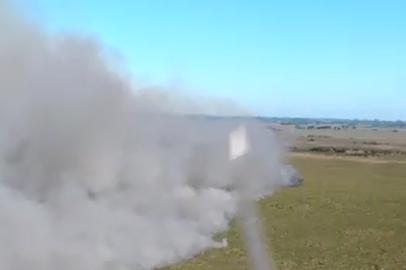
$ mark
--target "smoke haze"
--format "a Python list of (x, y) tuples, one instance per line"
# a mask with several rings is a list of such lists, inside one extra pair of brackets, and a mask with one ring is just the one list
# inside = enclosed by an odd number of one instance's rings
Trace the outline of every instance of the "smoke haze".
[[(257, 198), (270, 194), (286, 180), (281, 177), (282, 151), (271, 133), (256, 124), (248, 125), (252, 146), (251, 152), (237, 170), (228, 161), (228, 135), (235, 125), (230, 122), (197, 120), (168, 113), (167, 109), (181, 104), (168, 104), (168, 99), (161, 99), (151, 92), (129, 83), (119, 70), (114, 70), (105, 59), (103, 48), (92, 39), (71, 35), (49, 35), (10, 12), (0, 4), (0, 270), (76, 270), (151, 269), (189, 258), (209, 248), (220, 247), (224, 244), (213, 240), (214, 235), (227, 229), (230, 220), (235, 216), (240, 194), (236, 188), (242, 186), (250, 198)], [(244, 172), (242, 177), (234, 177), (237, 172)], [(236, 181), (245, 181), (243, 186)]]

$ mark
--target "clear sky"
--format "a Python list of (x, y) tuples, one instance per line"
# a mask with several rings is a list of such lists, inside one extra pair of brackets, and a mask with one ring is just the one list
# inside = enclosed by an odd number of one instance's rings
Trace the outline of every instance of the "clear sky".
[(38, 19), (50, 30), (76, 30), (96, 36), (109, 46), (120, 52), (127, 61), (129, 68), (139, 77), (162, 83), (179, 81), (197, 94), (212, 97), (229, 98), (263, 115), (276, 116), (399, 119), (406, 120), (406, 0), (285, 0), (281, 1), (263, 0), (134, 0), (107, 1), (99, 0), (19, 0), (23, 8)]

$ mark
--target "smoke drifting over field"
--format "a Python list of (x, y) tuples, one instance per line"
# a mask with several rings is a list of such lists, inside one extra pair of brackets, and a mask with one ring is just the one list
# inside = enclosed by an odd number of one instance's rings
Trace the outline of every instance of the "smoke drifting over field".
[(246, 194), (254, 198), (269, 194), (285, 180), (281, 178), (280, 150), (271, 134), (256, 125), (249, 126), (252, 143), (252, 153), (236, 168), (228, 163), (228, 133), (233, 127), (232, 123), (202, 121), (168, 114), (162, 109), (168, 107), (164, 102), (130, 84), (103, 60), (102, 48), (94, 41), (76, 36), (50, 36), (13, 15), (2, 7), (0, 13), (0, 255), (0, 270), (76, 270), (149, 269), (170, 264), (190, 257), (206, 249), (222, 246), (211, 238), (214, 234), (227, 229), (228, 223), (235, 214), (239, 196), (236, 187), (245, 186)]

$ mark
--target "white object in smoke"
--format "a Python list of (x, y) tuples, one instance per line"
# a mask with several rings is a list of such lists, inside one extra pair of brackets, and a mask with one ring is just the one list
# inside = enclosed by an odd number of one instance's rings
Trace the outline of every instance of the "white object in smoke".
[[(249, 256), (252, 268), (256, 270), (271, 270), (272, 261), (268, 258), (266, 246), (262, 236), (263, 232), (256, 210), (255, 202), (252, 200), (242, 195), (245, 193), (241, 185), (239, 191), (242, 196), (240, 199), (239, 208), (239, 213), (241, 218), (243, 231), (247, 249), (248, 255)], [(232, 161), (244, 156), (249, 152), (250, 148), (249, 140), (245, 126), (241, 126), (230, 133), (229, 140), (229, 159)]]
[(234, 160), (240, 157), (245, 155), (249, 151), (250, 147), (249, 142), (247, 136), (247, 132), (245, 126), (240, 126), (235, 130), (230, 133), (229, 142), (229, 158), (230, 160)]

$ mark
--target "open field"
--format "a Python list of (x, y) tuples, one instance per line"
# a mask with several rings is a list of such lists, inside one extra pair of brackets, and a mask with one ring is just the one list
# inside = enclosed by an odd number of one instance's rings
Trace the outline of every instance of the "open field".
[[(265, 199), (259, 203), (265, 226), (265, 236), (272, 249), (273, 256), (280, 270), (297, 269), (303, 270), (328, 269), (406, 269), (406, 164), (386, 162), (382, 163), (316, 157), (294, 156), (292, 162), (304, 176), (305, 182), (302, 187), (282, 190), (270, 198)], [(206, 269), (218, 270), (223, 269), (248, 269), (246, 255), (238, 228), (235, 223), (226, 235), (230, 244), (226, 249), (213, 250), (184, 263), (170, 268), (171, 270)]]
[(295, 144), (296, 150), (301, 151), (324, 152), (334, 152), (340, 154), (367, 156), (399, 156), (406, 155), (406, 131), (403, 129), (380, 129), (360, 128), (354, 130), (350, 129), (342, 130), (299, 130), (295, 129), (293, 132), (296, 139)]
[(295, 130), (294, 132), (297, 137), (295, 144), (295, 151), (301, 151), (335, 154), (354, 156), (366, 156), (373, 157), (386, 156), (399, 157), (406, 156), (406, 133), (404, 129), (395, 131), (386, 129), (365, 129), (348, 130)]
[(317, 135), (330, 137), (334, 137), (338, 139), (352, 139), (357, 141), (370, 142), (374, 141), (375, 142), (383, 144), (406, 145), (406, 130), (404, 129), (371, 128), (358, 128), (356, 129), (347, 129), (335, 130), (331, 129), (311, 130), (302, 130), (296, 129), (295, 132), (299, 135), (304, 136), (313, 135)]
[(270, 128), (276, 131), (277, 136), (288, 142), (288, 144), (293, 152), (312, 153), (337, 156), (348, 156), (391, 159), (394, 160), (399, 159), (406, 160), (406, 129), (372, 128), (356, 127), (358, 128), (342, 128), (336, 129), (332, 128), (326, 129), (299, 129), (292, 125), (271, 125)]

